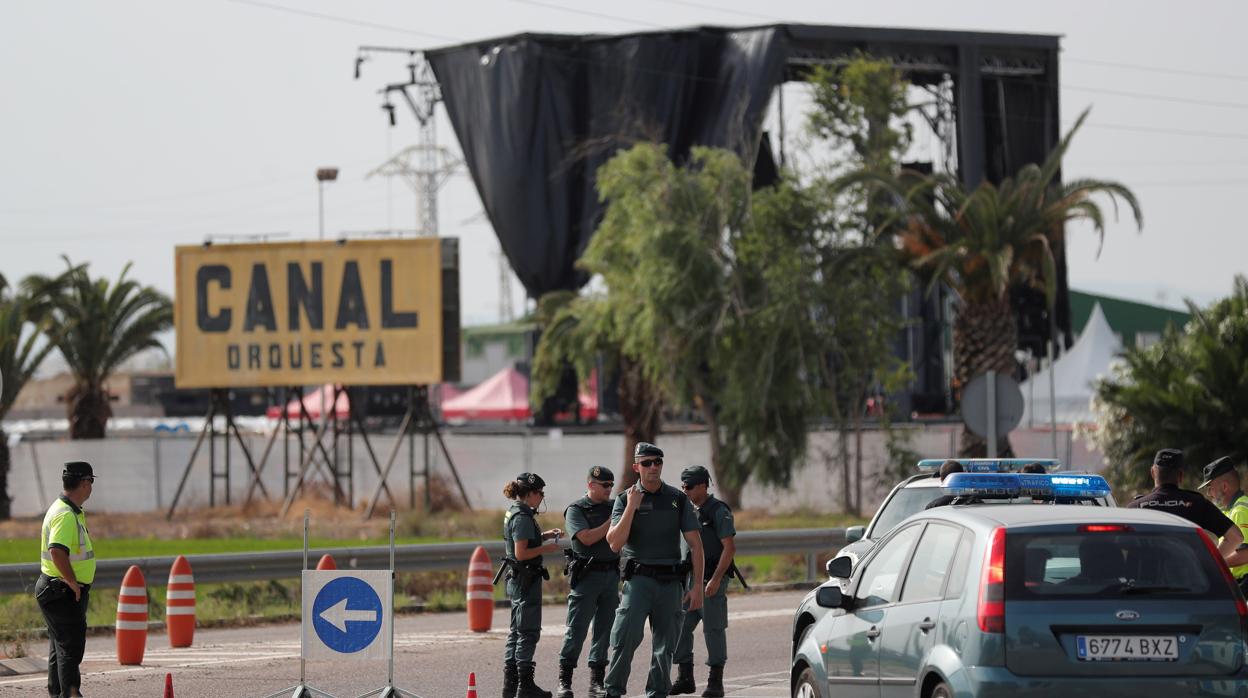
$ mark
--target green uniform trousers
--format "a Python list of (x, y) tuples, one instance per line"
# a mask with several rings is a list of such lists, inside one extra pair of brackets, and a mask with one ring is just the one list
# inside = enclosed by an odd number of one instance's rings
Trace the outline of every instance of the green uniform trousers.
[(507, 595), (511, 602), (511, 617), (510, 628), (505, 647), (504, 661), (521, 667), (534, 665), (534, 656), (541, 629), (542, 597), (542, 579), (537, 577), (524, 586), (516, 577), (506, 581)]
[(608, 653), (613, 622), (620, 599), (619, 574), (613, 570), (600, 570), (587, 572), (578, 581), (577, 587), (571, 590), (568, 597), (568, 609), (565, 635), (560, 654), (560, 666), (576, 666), (592, 621), (593, 633), (588, 661), (589, 666), (605, 666), (609, 658)]
[(667, 698), (670, 687), (670, 668), (679, 626), (683, 585), (679, 580), (659, 581), (651, 577), (635, 575), (625, 583), (611, 633), (612, 656), (604, 684), (609, 695), (627, 695), (626, 688), (634, 653), (642, 641), (645, 627), (648, 619), (652, 630), (652, 662), (647, 684), (647, 697), (652, 698)]
[(684, 611), (673, 659), (675, 664), (692, 663), (694, 659), (693, 654), (694, 632), (701, 621), (707, 652), (707, 666), (723, 666), (727, 660), (727, 648), (726, 631), (728, 624), (728, 614), (726, 588), (728, 580), (724, 580), (715, 596), (704, 598), (703, 607), (695, 612)]

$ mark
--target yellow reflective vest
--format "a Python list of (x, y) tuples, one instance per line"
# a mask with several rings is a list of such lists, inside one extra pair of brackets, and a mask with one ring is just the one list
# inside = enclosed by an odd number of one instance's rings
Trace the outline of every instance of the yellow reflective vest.
[[(1239, 527), (1245, 538), (1248, 543), (1248, 495), (1241, 493), (1238, 497), (1225, 512), (1228, 517)], [(1230, 568), (1232, 574), (1237, 580), (1248, 574), (1248, 564)]]
[(93, 582), (96, 570), (96, 561), (93, 547), (86, 524), (85, 513), (66, 498), (61, 496), (50, 507), (44, 517), (41, 536), (41, 571), (50, 577), (58, 578), (62, 576), (52, 561), (50, 546), (60, 546), (67, 550), (71, 566), (77, 581), (83, 584), (89, 584)]

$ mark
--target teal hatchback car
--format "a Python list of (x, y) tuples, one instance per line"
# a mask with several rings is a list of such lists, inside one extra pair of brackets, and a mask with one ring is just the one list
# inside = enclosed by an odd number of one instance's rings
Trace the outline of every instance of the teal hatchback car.
[(831, 610), (820, 617), (801, 613), (794, 621), (790, 693), (796, 698), (1097, 697), (1248, 696), (1245, 648), (1248, 641), (1248, 609), (1213, 541), (1203, 530), (1175, 516), (1150, 511), (1102, 507), (967, 504), (938, 507), (909, 517), (878, 542), (851, 572), (847, 557), (829, 564), (832, 578), (814, 592), (818, 605)]

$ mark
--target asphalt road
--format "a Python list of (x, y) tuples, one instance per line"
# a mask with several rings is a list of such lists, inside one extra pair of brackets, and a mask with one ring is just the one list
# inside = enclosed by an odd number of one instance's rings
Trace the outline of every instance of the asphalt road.
[[(90, 637), (84, 666), (83, 694), (91, 698), (161, 698), (166, 674), (171, 672), (176, 698), (263, 698), (299, 683), (299, 625), (287, 624), (256, 628), (198, 631), (192, 648), (169, 649), (165, 634), (150, 634), (142, 667), (118, 666), (113, 636)], [(425, 698), (457, 698), (465, 696), (469, 672), (475, 672), (479, 698), (494, 698), (500, 694), (502, 656), (508, 618), (507, 609), (496, 609), (490, 633), (468, 632), (464, 613), (400, 616), (396, 623), (395, 685)], [(731, 698), (787, 698), (791, 614), (804, 592), (734, 594), (730, 599), (729, 645), (730, 659), (725, 672), (726, 690)], [(385, 686), (387, 669), (385, 661), (308, 661), (306, 668), (306, 683), (339, 698), (352, 698)], [(557, 656), (562, 637), (565, 608), (547, 605), (543, 613), (543, 635), (538, 647), (538, 684), (551, 691), (557, 682)], [(0, 678), (0, 696), (46, 696), (46, 675), (29, 675)], [(629, 686), (630, 696), (643, 696), (651, 640), (648, 632), (634, 659)], [(695, 672), (699, 694), (705, 685), (704, 647), (699, 637), (695, 645)], [(588, 669), (578, 668), (574, 683), (578, 698), (584, 697), (588, 683)]]

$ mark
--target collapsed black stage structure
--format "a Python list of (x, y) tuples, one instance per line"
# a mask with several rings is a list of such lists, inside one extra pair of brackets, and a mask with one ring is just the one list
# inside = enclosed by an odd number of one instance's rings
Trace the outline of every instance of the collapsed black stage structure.
[[(467, 164), (506, 256), (532, 298), (553, 290), (579, 288), (587, 279), (574, 266), (602, 216), (594, 180), (595, 171), (618, 149), (638, 139), (662, 140), (680, 160), (694, 144), (732, 148), (753, 164), (757, 183), (764, 186), (776, 176), (771, 137), (762, 131), (763, 117), (779, 84), (803, 80), (815, 65), (843, 65), (857, 50), (892, 60), (914, 85), (928, 89), (948, 109), (936, 112), (932, 128), (946, 144), (959, 176), (968, 184), (1002, 179), (1026, 163), (1042, 161), (1059, 139), (1058, 36), (780, 24), (742, 28), (705, 27), (618, 35), (523, 34), (425, 51)], [(941, 300), (917, 293), (907, 304), (907, 313), (924, 321), (902, 341), (899, 352), (912, 361), (917, 377), (914, 408), (926, 412), (948, 407), (948, 387), (943, 362)], [(1039, 356), (1051, 332), (1042, 297), (1020, 292), (1015, 299), (1020, 311), (1020, 344)], [(1064, 248), (1059, 247), (1057, 326), (1069, 343), (1070, 321)]]

